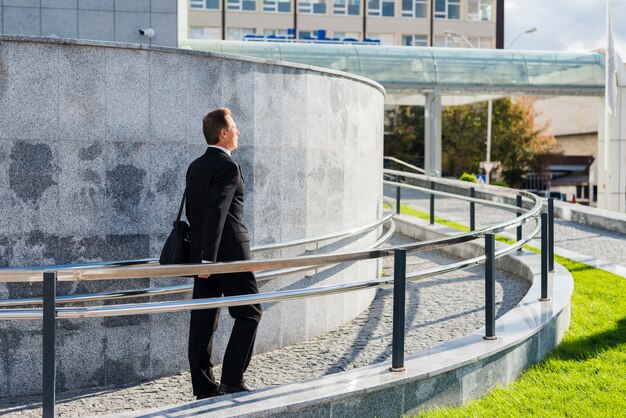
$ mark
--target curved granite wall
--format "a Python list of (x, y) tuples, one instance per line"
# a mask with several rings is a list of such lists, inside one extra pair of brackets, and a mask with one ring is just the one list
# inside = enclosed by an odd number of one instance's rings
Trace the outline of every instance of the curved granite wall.
[[(208, 110), (223, 106), (231, 108), (241, 133), (240, 148), (233, 154), (243, 168), (247, 194), (246, 218), (255, 245), (301, 238), (370, 223), (381, 216), (382, 181), (383, 89), (369, 80), (305, 66), (201, 52), (120, 44), (0, 36), (0, 204), (3, 221), (0, 227), (0, 268), (139, 258), (158, 255), (179, 203), (187, 164), (205, 151), (200, 120)], [(133, 382), (186, 369), (187, 313), (59, 321), (57, 369), (59, 390)], [(266, 305), (256, 349), (265, 351), (320, 334), (357, 315), (372, 300), (373, 290), (359, 293)], [(41, 321), (0, 322), (0, 398), (41, 391)], [(262, 291), (337, 283), (378, 275), (377, 261), (294, 275), (262, 284)], [(59, 294), (83, 293), (190, 282), (186, 278), (146, 279), (127, 281), (59, 284)], [(38, 284), (0, 284), (0, 299), (39, 296), (42, 287)], [(231, 328), (228, 315), (223, 311), (215, 349), (221, 353)], [(363, 246), (376, 240), (374, 232), (354, 239), (331, 243), (333, 248)], [(299, 248), (260, 255), (270, 257), (296, 255), (310, 248)]]

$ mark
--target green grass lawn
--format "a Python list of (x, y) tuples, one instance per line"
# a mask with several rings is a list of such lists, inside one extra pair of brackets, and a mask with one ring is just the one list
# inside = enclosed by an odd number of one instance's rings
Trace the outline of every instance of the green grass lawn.
[[(506, 387), (498, 387), (485, 397), (455, 408), (436, 408), (419, 414), (420, 417), (523, 417), (531, 416), (548, 417), (626, 417), (626, 279), (592, 267), (557, 256), (556, 261), (568, 269), (573, 275), (575, 287), (572, 299), (572, 313), (571, 324), (561, 344), (540, 363), (530, 368), (515, 381)], [(402, 213), (427, 219), (429, 215), (402, 205)], [(442, 219), (442, 224), (466, 231), (465, 226)]]

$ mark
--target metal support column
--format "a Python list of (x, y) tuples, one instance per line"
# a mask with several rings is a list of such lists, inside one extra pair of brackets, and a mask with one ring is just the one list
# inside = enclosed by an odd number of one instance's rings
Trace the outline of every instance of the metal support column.
[[(475, 231), (475, 202), (471, 201), (470, 204), (470, 231)], [(475, 198), (475, 188), (471, 186), (470, 191), (470, 197)]]
[[(517, 226), (517, 242), (521, 241), (523, 236), (522, 225)], [(522, 197), (519, 193), (516, 197), (516, 201), (517, 205), (519, 208), (523, 208)], [(524, 213), (520, 212), (517, 212), (516, 215), (518, 217), (522, 215)], [(522, 248), (519, 248), (518, 251), (522, 251)]]
[(55, 416), (56, 376), (55, 344), (56, 330), (56, 292), (57, 272), (44, 272), (43, 283), (43, 383), (42, 387), (43, 403), (43, 418), (51, 418)]
[(394, 287), (393, 310), (393, 325), (392, 348), (392, 365), (390, 370), (396, 372), (402, 372), (406, 370), (404, 366), (405, 315), (406, 272), (406, 249), (398, 249), (394, 251)]
[(485, 336), (482, 338), (489, 340), (493, 340), (497, 338), (495, 334), (495, 252), (495, 234), (485, 234), (485, 253), (486, 257), (485, 268)]
[(548, 282), (549, 246), (549, 221), (547, 213), (541, 213), (541, 294), (540, 301), (549, 301), (550, 299), (548, 296)]
[[(396, 189), (396, 213), (399, 214), (401, 213), (401, 189), (399, 185), (398, 185)], [(396, 175), (396, 183), (400, 183), (400, 176), (398, 175)]]
[(425, 96), (425, 152), (424, 165), (427, 176), (441, 177), (441, 160), (442, 148), (441, 125), (441, 95), (436, 91), (430, 91)]
[[(430, 224), (434, 226), (435, 220), (435, 196), (432, 192), (430, 195)], [(431, 190), (435, 190), (435, 182), (431, 180), (430, 185)]]
[(549, 241), (548, 250), (548, 270), (551, 272), (555, 272), (554, 261), (554, 199), (549, 197), (548, 202), (548, 237)]

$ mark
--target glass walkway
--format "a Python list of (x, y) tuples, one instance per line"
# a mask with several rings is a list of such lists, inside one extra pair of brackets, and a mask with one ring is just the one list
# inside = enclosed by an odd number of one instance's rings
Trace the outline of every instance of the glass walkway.
[(582, 53), (560, 52), (441, 48), (344, 44), (327, 44), (280, 42), (182, 40), (180, 46), (200, 50), (250, 56), (318, 66), (348, 72), (374, 80), (383, 85), (388, 92), (400, 91), (416, 93), (435, 90), (455, 94), (503, 94), (512, 93), (546, 95), (575, 95), (604, 96), (604, 55), (596, 52)]

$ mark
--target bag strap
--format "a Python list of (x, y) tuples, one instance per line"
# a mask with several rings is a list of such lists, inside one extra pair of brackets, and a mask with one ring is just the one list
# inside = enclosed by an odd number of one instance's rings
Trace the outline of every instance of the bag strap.
[(186, 197), (186, 188), (185, 188), (179, 209), (176, 221), (174, 222), (180, 222), (181, 217), (184, 205), (185, 205)]

